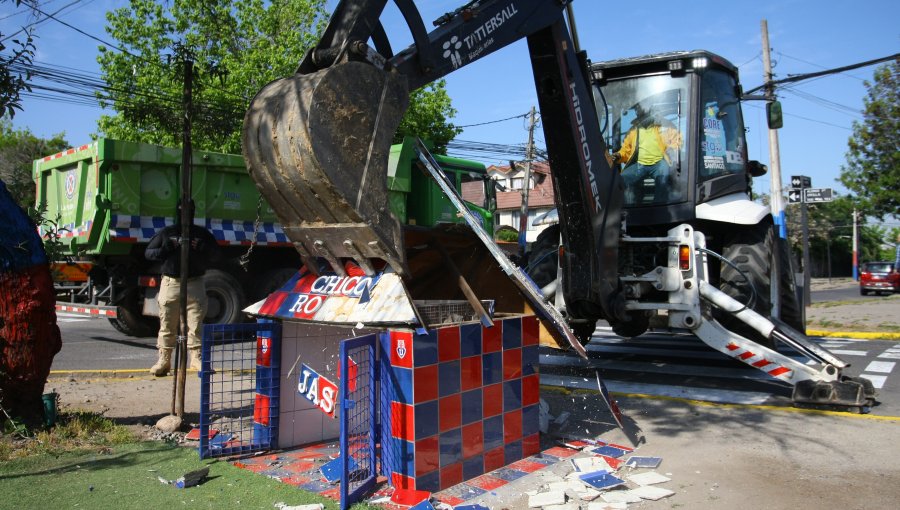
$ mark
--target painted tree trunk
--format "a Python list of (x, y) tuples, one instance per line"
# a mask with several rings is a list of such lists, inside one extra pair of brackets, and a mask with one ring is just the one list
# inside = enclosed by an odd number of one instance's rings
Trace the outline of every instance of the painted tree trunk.
[(35, 226), (9, 194), (4, 183), (0, 180), (0, 401), (8, 413), (29, 423), (39, 423), (43, 416), (42, 393), (54, 357), (61, 347), (61, 339), (56, 320), (54, 291), (47, 258)]

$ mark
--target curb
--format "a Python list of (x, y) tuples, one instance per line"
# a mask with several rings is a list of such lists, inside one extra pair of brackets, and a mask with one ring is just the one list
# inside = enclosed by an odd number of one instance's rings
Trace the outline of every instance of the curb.
[(900, 341), (900, 333), (876, 332), (840, 332), (808, 329), (805, 334), (808, 336), (828, 337), (847, 338), (866, 340), (896, 340)]
[[(48, 375), (48, 378), (95, 377), (100, 378), (123, 379), (171, 380), (172, 373), (161, 377), (153, 376), (148, 373), (148, 369), (104, 369), (62, 370), (51, 370)], [(187, 374), (198, 373), (197, 369), (188, 369)]]

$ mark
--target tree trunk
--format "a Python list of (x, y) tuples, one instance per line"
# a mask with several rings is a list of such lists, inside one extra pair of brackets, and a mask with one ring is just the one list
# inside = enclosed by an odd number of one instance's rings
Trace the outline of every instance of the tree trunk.
[(0, 181), (0, 401), (9, 414), (30, 424), (39, 424), (43, 417), (42, 395), (53, 358), (61, 347), (60, 333), (56, 322), (54, 290), (47, 259), (35, 227), (25, 213), (13, 200), (2, 181)]

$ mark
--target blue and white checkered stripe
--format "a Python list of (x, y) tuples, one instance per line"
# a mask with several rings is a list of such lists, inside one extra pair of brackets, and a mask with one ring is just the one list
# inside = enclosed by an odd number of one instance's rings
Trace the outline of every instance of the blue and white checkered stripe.
[[(173, 219), (164, 217), (149, 217), (130, 215), (113, 215), (110, 233), (110, 238), (140, 242), (148, 242), (159, 229), (174, 223)], [(251, 241), (254, 230), (254, 221), (245, 221), (195, 218), (194, 223), (209, 230), (221, 244), (247, 244)], [(257, 233), (257, 241), (258, 245), (277, 244), (285, 244), (289, 242), (280, 225), (272, 222), (260, 222)]]
[[(229, 244), (247, 244), (252, 240), (254, 231), (254, 221), (248, 221), (213, 219), (207, 219), (205, 227), (220, 241), (225, 241)], [(280, 243), (284, 244), (289, 242), (280, 225), (272, 222), (260, 222), (256, 234), (256, 242), (261, 245)]]
[[(69, 238), (87, 235), (90, 230), (93, 222), (89, 220), (76, 227), (74, 223), (71, 223), (63, 225), (59, 225), (56, 231), (59, 238)], [(42, 226), (38, 228), (39, 235), (43, 238), (52, 230)]]

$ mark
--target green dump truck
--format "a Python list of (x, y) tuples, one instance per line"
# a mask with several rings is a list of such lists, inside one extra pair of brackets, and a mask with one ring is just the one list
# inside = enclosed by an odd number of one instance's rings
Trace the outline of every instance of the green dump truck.
[[(174, 222), (175, 206), (180, 194), (181, 149), (107, 139), (100, 140), (36, 160), (33, 165), (37, 208), (46, 208), (45, 217), (58, 220), (55, 234), (65, 246), (66, 261), (54, 265), (58, 310), (105, 316), (117, 330), (132, 336), (155, 336), (158, 327), (156, 295), (160, 278), (157, 264), (144, 259), (144, 248), (157, 230)], [(217, 238), (225, 257), (205, 275), (209, 300), (207, 323), (232, 323), (244, 320), (243, 307), (264, 297), (286, 281), (301, 266), (300, 257), (282, 231), (269, 205), (261, 199), (240, 155), (195, 151), (193, 155), (192, 194), (196, 206), (195, 223), (208, 229)], [(410, 139), (391, 148), (389, 183), (391, 208), (401, 222), (422, 227), (462, 221), (432, 181), (414, 166)], [(483, 164), (471, 161), (438, 157), (445, 172), (452, 177), (472, 208), (493, 232), (496, 201)]]

